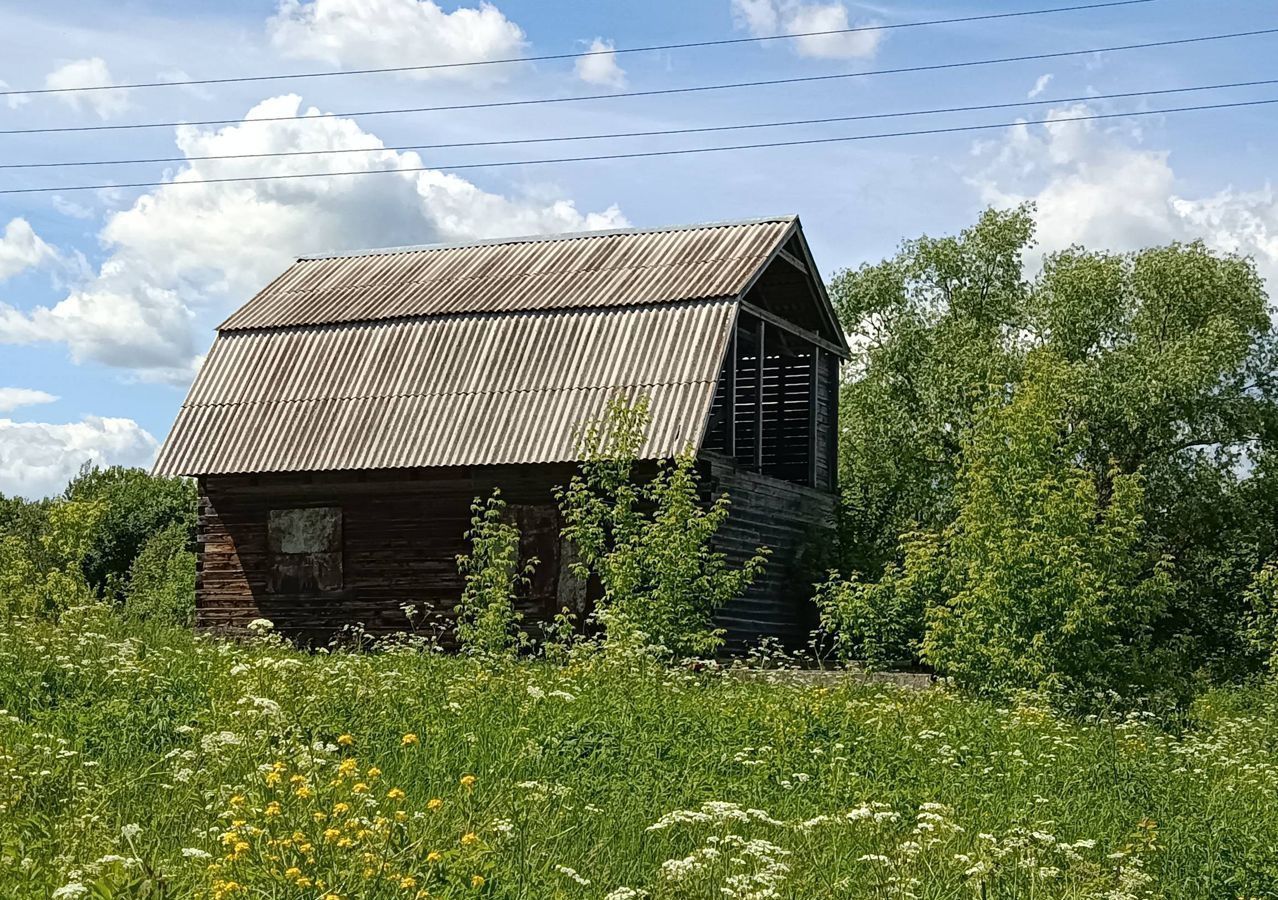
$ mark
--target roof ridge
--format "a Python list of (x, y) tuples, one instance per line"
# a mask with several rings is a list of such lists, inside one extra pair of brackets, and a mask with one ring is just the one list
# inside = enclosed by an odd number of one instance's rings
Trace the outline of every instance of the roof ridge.
[(557, 233), (542, 233), (519, 236), (473, 239), (425, 244), (370, 248), (353, 251), (303, 255), (296, 258), (297, 262), (330, 260), (382, 255), (393, 255), (415, 252), (425, 252), (507, 244), (535, 243), (542, 242), (546, 243), (613, 236), (667, 233), (708, 229), (792, 222), (798, 219), (797, 213), (784, 215), (715, 221), (674, 226), (632, 227)]

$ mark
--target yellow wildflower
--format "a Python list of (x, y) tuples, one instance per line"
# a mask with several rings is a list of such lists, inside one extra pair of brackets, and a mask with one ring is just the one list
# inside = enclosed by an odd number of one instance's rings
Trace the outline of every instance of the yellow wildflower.
[(410, 875), (402, 877), (399, 881), (399, 886), (405, 890), (414, 888), (416, 885), (416, 879)]
[(313, 820), (317, 822), (321, 822), (325, 820), (328, 816), (322, 811), (316, 810), (312, 815)]
[(238, 807), (244, 804), (246, 798), (242, 795), (237, 794), (231, 797), (228, 804), (232, 807)]
[(419, 743), (418, 735), (414, 733), (405, 733), (401, 739), (401, 746), (411, 746)]
[(281, 807), (279, 803), (275, 801), (271, 801), (264, 809), (264, 815), (268, 817), (272, 817), (280, 815), (281, 811)]
[(302, 872), (297, 866), (287, 868), (284, 874), (287, 879), (294, 880), (301, 876)]
[(478, 835), (473, 832), (468, 832), (461, 837), (460, 842), (463, 846), (469, 846), (479, 843)]
[(468, 789), (472, 789), (477, 780), (475, 775), (468, 774), (461, 777), (460, 781), (460, 785)]
[(313, 791), (309, 785), (303, 784), (296, 788), (295, 793), (299, 798), (307, 799), (313, 796)]
[(427, 808), (432, 811), (436, 811), (442, 808), (444, 804), (442, 799), (438, 798), (432, 798), (427, 804)]
[(342, 734), (337, 739), (337, 744), (343, 746), (351, 746), (354, 742), (354, 737), (350, 734)]
[(341, 835), (340, 829), (330, 828), (323, 831), (323, 836), (326, 841), (332, 842), (338, 839)]
[(269, 771), (264, 774), (265, 783), (269, 786), (278, 785), (282, 779), (281, 774), (277, 771)]
[(333, 815), (341, 815), (349, 812), (350, 808), (349, 804), (343, 802), (339, 802), (333, 806)]
[(485, 879), (482, 875), (476, 874), (471, 877), (471, 885), (475, 888), (481, 888), (485, 883)]
[(358, 794), (367, 792), (368, 788), (367, 784), (363, 782), (360, 782), (353, 785), (351, 789), (353, 793)]
[(430, 851), (426, 857), (426, 862), (430, 864), (439, 863), (442, 859), (442, 854), (438, 851)]
[(390, 800), (401, 800), (405, 799), (405, 792), (401, 789), (397, 787), (390, 789), (387, 795)]
[(371, 767), (367, 772), (368, 778), (373, 779), (378, 778), (382, 773), (380, 769), (376, 767)]
[(339, 763), (337, 771), (340, 776), (349, 776), (358, 773), (358, 766), (355, 758), (348, 758)]

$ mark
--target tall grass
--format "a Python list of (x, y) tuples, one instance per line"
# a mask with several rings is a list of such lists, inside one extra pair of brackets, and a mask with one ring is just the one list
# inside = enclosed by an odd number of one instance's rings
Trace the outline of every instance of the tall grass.
[(292, 898), (472, 897), (591, 898), (1036, 897), (1261, 897), (1278, 892), (1278, 817), (1271, 812), (1277, 783), (1278, 693), (1268, 687), (1210, 694), (1177, 724), (1137, 716), (1084, 722), (1063, 719), (1031, 701), (1002, 707), (946, 693), (844, 683), (830, 688), (662, 666), (583, 653), (563, 666), (534, 661), (487, 662), (435, 653), (411, 642), (375, 653), (301, 653), (268, 638), (234, 644), (156, 624), (126, 623), (98, 607), (66, 612), (60, 622), (12, 618), (0, 635), (0, 896)]

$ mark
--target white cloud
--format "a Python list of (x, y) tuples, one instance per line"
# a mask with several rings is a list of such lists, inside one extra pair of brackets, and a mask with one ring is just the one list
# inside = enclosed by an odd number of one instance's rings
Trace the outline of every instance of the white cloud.
[(84, 205), (55, 194), (51, 199), (51, 204), (58, 213), (75, 219), (92, 219), (95, 214), (92, 209)]
[(32, 389), (11, 387), (0, 387), (0, 413), (7, 413), (21, 407), (53, 402), (60, 398), (46, 392)]
[(1052, 73), (1045, 73), (1039, 77), (1027, 95), (1027, 99), (1033, 99), (1041, 95), (1047, 88), (1054, 77)]
[[(26, 94), (10, 94), (1, 98), (9, 109), (16, 109), (30, 102), (30, 97)], [(0, 80), (0, 91), (7, 91), (11, 89), (11, 85), (4, 80)]]
[(53, 249), (38, 236), (24, 218), (14, 218), (8, 223), (0, 237), (0, 281), (4, 280), (56, 257)]
[(970, 178), (985, 202), (1003, 207), (1028, 200), (1037, 203), (1039, 249), (1046, 253), (1076, 243), (1099, 249), (1130, 250), (1160, 243), (1200, 239), (1217, 251), (1252, 255), (1273, 289), (1278, 288), (1278, 198), (1270, 184), (1243, 191), (1230, 187), (1204, 197), (1181, 197), (1168, 151), (1142, 147), (1140, 132), (1124, 126), (1105, 128), (1094, 121), (1068, 122), (1058, 120), (1094, 112), (1086, 103), (1051, 110), (1046, 118), (1059, 121), (1049, 126), (1017, 126), (1004, 140), (977, 144), (978, 171)]
[[(69, 62), (48, 74), (45, 80), (45, 87), (50, 89), (107, 86), (116, 84), (103, 58), (94, 57)], [(125, 111), (130, 105), (126, 91), (120, 90), (92, 90), (54, 95), (75, 109), (88, 109), (102, 119), (106, 119)]]
[[(406, 169), (423, 165), (419, 155), (385, 150), (381, 141), (348, 118), (333, 118), (263, 123), (246, 122), (212, 131), (187, 126), (177, 129), (177, 145), (187, 157), (266, 153), (305, 149), (366, 147), (372, 152), (329, 156), (226, 160), (191, 160), (178, 171), (172, 183), (143, 194), (128, 208), (110, 215), (99, 237), (110, 253), (100, 269), (55, 305), (24, 311), (0, 303), (0, 343), (64, 342), (77, 362), (90, 360), (131, 371), (135, 378), (183, 383), (190, 379), (197, 351), (205, 347), (211, 335), (193, 333), (196, 322), (224, 316), (247, 299), (299, 255), (445, 240), (587, 230), (627, 224), (617, 207), (583, 214), (568, 199), (512, 198), (488, 192), (461, 178), (435, 170), (235, 183), (187, 183), (209, 178), (298, 173)], [(299, 114), (301, 98), (288, 95), (262, 101), (249, 112), (247, 119)]]
[[(282, 0), (267, 25), (272, 44), (286, 57), (312, 59), (343, 66), (380, 67), (427, 65), (517, 57), (525, 41), (522, 29), (491, 4), (482, 1), (477, 8), (461, 7), (447, 13), (431, 0)], [(419, 78), (437, 77), (488, 81), (505, 77), (506, 66), (477, 66), (406, 73)]]
[(53, 494), (61, 490), (84, 462), (88, 461), (100, 466), (115, 465), (149, 466), (159, 445), (156, 439), (131, 419), (87, 416), (77, 423), (56, 424), (42, 423), (20, 423), (0, 417), (0, 493), (36, 498)]
[[(796, 52), (801, 56), (827, 59), (872, 58), (876, 53), (884, 32), (878, 30), (862, 31), (843, 34), (811, 34), (815, 32), (842, 31), (853, 27), (847, 7), (841, 2), (822, 3), (799, 0), (732, 0), (733, 13), (739, 25), (758, 37), (786, 34), (806, 34), (793, 41)], [(857, 28), (874, 23), (858, 23)]]
[(614, 42), (597, 37), (589, 44), (589, 52), (594, 55), (578, 57), (575, 66), (576, 75), (585, 82), (598, 85), (620, 88), (626, 86), (626, 72), (617, 64)]

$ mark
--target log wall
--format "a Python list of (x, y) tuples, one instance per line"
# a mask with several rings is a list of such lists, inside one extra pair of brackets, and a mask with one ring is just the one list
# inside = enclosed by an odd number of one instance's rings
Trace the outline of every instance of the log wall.
[[(542, 560), (523, 605), (530, 619), (558, 610), (561, 591), (576, 601), (570, 586), (558, 580), (559, 522), (551, 490), (571, 477), (570, 467), (538, 466), (386, 472), (207, 477), (200, 479), (197, 626), (208, 629), (239, 630), (258, 617), (270, 619), (281, 633), (305, 642), (327, 642), (343, 625), (361, 623), (372, 633), (396, 632), (409, 626), (402, 607), (412, 603), (430, 610), (429, 627), (447, 630), (462, 587), (455, 556), (466, 551), (471, 501), (499, 486), (521, 531), (521, 552)], [(278, 593), (280, 557), (270, 549), (270, 511), (313, 507), (341, 509), (342, 554), (340, 586), (337, 590)]]
[[(560, 520), (553, 498), (553, 486), (566, 483), (574, 471), (572, 466), (523, 466), (366, 473), (329, 473), (207, 477), (200, 480), (196, 624), (203, 629), (238, 631), (258, 617), (271, 620), (279, 632), (304, 643), (324, 644), (347, 625), (360, 624), (371, 634), (405, 631), (409, 624), (402, 607), (410, 603), (427, 610), (426, 627), (447, 636), (462, 585), (455, 556), (466, 551), (471, 501), (499, 486), (521, 531), (521, 553), (540, 559), (530, 592), (520, 601), (529, 624), (545, 618), (566, 605), (586, 613), (587, 591), (561, 568)], [(748, 593), (721, 612), (720, 622), (737, 650), (767, 634), (800, 644), (813, 624), (809, 587), (824, 565), (813, 556), (813, 549), (828, 544), (834, 503), (830, 494), (740, 469), (727, 457), (707, 455), (700, 461), (707, 493), (730, 492), (733, 508), (718, 544), (738, 564), (763, 543), (774, 549), (766, 574)], [(334, 584), (328, 552), (314, 554), (325, 564), (318, 579), (309, 580), (298, 570), (301, 545), (281, 554), (278, 534), (272, 547), (272, 512), (297, 509), (340, 510), (340, 582)], [(334, 589), (282, 592), (298, 584), (324, 585)]]

